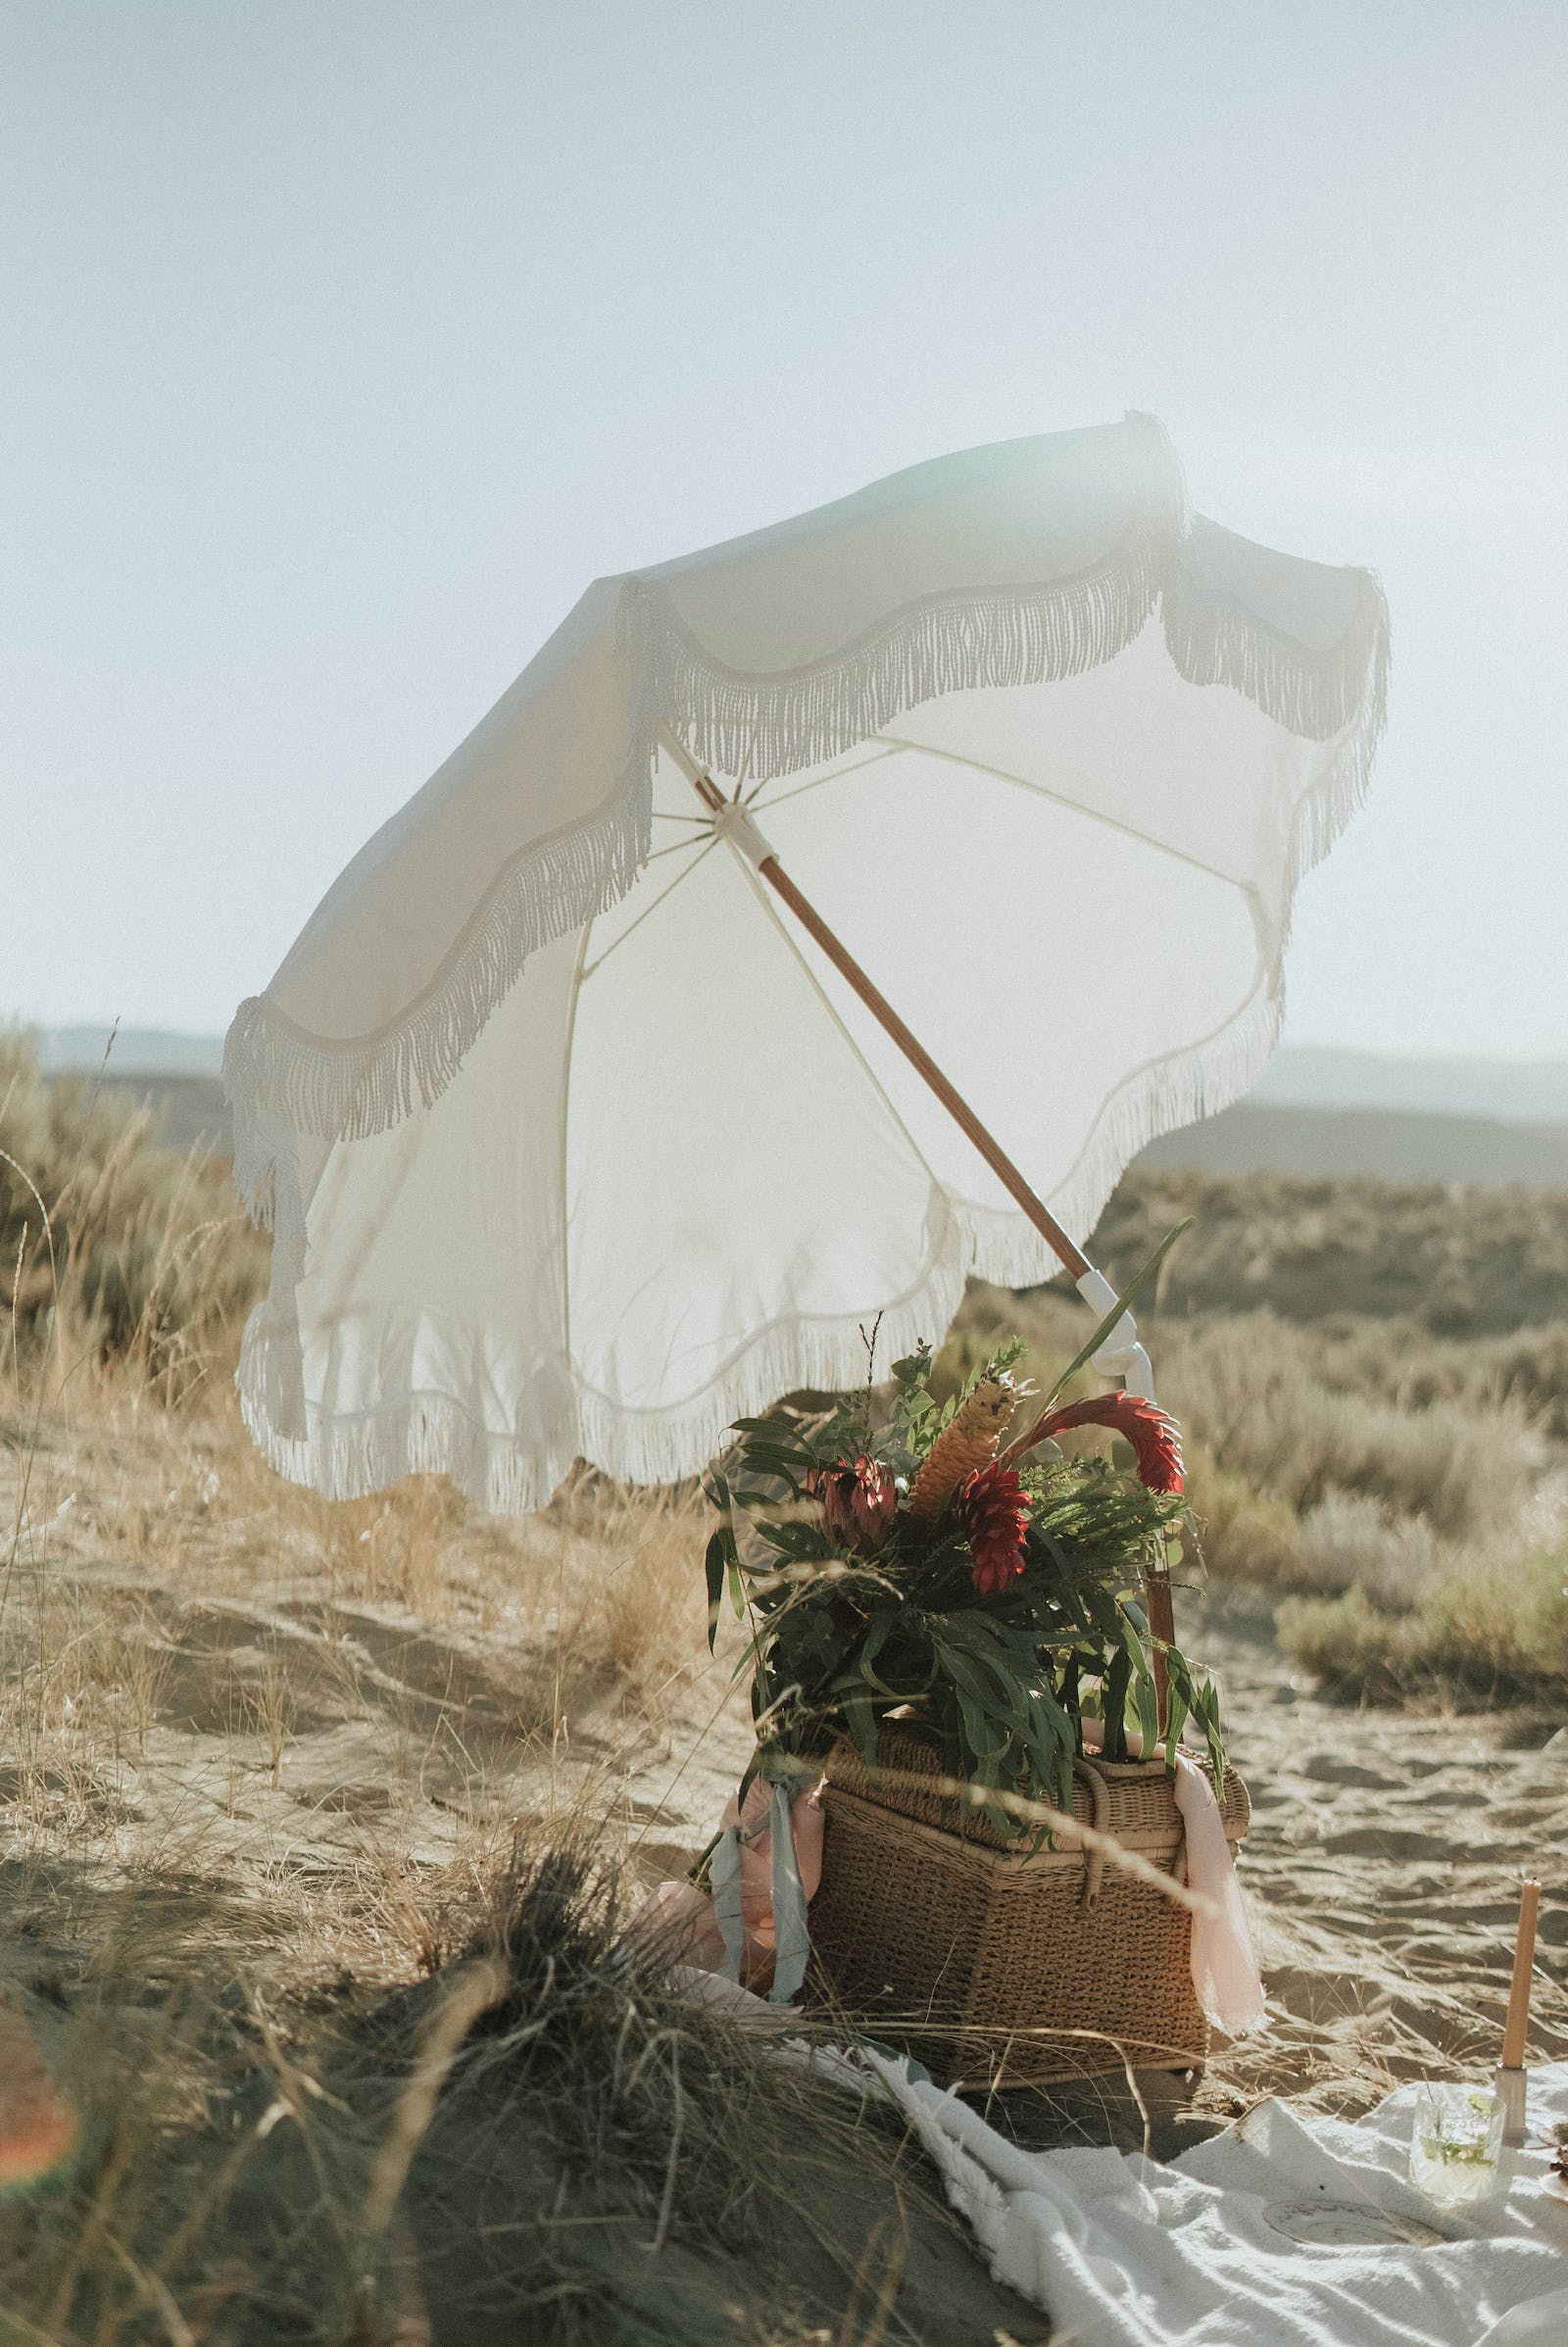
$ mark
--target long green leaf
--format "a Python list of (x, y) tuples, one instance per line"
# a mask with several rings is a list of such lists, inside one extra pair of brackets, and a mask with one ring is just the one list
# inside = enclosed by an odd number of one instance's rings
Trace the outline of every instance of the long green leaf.
[(982, 1765), (999, 1757), (1006, 1748), (1008, 1739), (1004, 1727), (999, 1736), (976, 1704), (960, 1685), (955, 1687), (969, 1755), (977, 1764)]
[(1119, 1296), (1087, 1343), (1044, 1399), (1040, 1415), (1048, 1413), (1069, 1383), (1101, 1348), (1132, 1302), (1157, 1273), (1171, 1247), (1192, 1224), (1194, 1217), (1186, 1217), (1169, 1231)]
[(1185, 1695), (1175, 1680), (1167, 1677), (1167, 1725), (1166, 1743), (1167, 1771), (1174, 1773), (1176, 1752), (1181, 1735), (1189, 1714), (1189, 1706)]
[(735, 1547), (733, 1536), (724, 1526), (712, 1533), (708, 1542), (705, 1559), (708, 1598), (708, 1635), (710, 1653), (714, 1650), (717, 1626), (727, 1573), (735, 1569), (733, 1562)]
[(1127, 1647), (1123, 1644), (1113, 1655), (1104, 1679), (1102, 1699), (1104, 1718), (1104, 1750), (1106, 1759), (1117, 1761), (1126, 1759), (1126, 1698), (1133, 1666)]
[(880, 1784), (877, 1762), (877, 1728), (875, 1715), (869, 1695), (862, 1689), (858, 1692), (849, 1693), (843, 1699), (843, 1710), (846, 1721), (865, 1768), (869, 1785), (875, 1789)]

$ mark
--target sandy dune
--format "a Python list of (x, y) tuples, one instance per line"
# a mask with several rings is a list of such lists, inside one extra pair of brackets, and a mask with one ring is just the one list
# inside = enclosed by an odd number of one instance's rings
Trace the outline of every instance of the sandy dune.
[[(536, 1733), (542, 1661), (537, 1639), (424, 1620), (391, 1604), (334, 1596), (311, 1578), (224, 1593), (192, 1590), (115, 1559), (91, 1534), (56, 1526), (45, 1570), (16, 1573), (8, 1600), (14, 1653), (27, 1648), (20, 1621), (65, 1607), (112, 1632), (109, 1686), (87, 1689), (81, 1729), (56, 1728), (47, 1754), (7, 1755), (17, 1846), (101, 1883), (173, 1870), (220, 1904), (251, 1904), (270, 1882), (311, 1888), (316, 1928), (328, 1929), (333, 1884), (359, 1913), (368, 1873), (417, 1881), (504, 1833), (516, 1816), (586, 1804), (621, 1836), (636, 1872), (650, 1880), (681, 1871), (706, 1840), (750, 1745), (717, 1665), (701, 1669), (649, 1720), (619, 1701), (580, 1708), (554, 1748)], [(1228, 1699), (1231, 1754), (1251, 1789), (1254, 1823), (1244, 1860), (1274, 2022), (1264, 2038), (1220, 2052), (1200, 2094), (1205, 2108), (1272, 2090), (1348, 2113), (1369, 2104), (1396, 2078), (1485, 2064), (1495, 2057), (1520, 1873), (1544, 1879), (1534, 2043), (1543, 2058), (1568, 2052), (1568, 1731), (1537, 1711), (1435, 1716), (1337, 1707), (1293, 1682), (1271, 1641), (1267, 1605), (1234, 1598), (1188, 1611), (1183, 1634), (1221, 1670)], [(26, 1961), (8, 1932), (7, 1968)]]
[[(0, 1989), (51, 2051), (63, 2051), (85, 2001), (111, 1993), (123, 2031), (150, 2030), (170, 1982), (193, 1966), (214, 1987), (244, 1979), (271, 1999), (389, 1992), (432, 1961), (434, 1913), (505, 1853), (517, 1819), (588, 1819), (644, 1882), (681, 1873), (705, 1843), (751, 1746), (747, 1724), (707, 1656), (646, 1707), (624, 1686), (573, 1682), (565, 1726), (550, 1736), (554, 1689), (571, 1677), (549, 1616), (508, 1609), (504, 1587), (440, 1589), (423, 1607), (395, 1603), (297, 1556), (291, 1573), (260, 1514), (239, 1546), (178, 1512), (178, 1538), (127, 1540), (123, 1525), (151, 1523), (162, 1471), (130, 1452), (80, 1455), (62, 1431), (29, 1492), (0, 1619), (10, 1695), (0, 1771), (9, 1834), (0, 1871)], [(1183, 1639), (1223, 1672), (1233, 1758), (1250, 1785), (1255, 1818), (1244, 1864), (1269, 1992), (1271, 2027), (1261, 2037), (1217, 2052), (1202, 2079), (1148, 2084), (1152, 2148), (1167, 2152), (1276, 2093), (1322, 2112), (1359, 2113), (1398, 2078), (1487, 2069), (1497, 2054), (1520, 1873), (1538, 1872), (1544, 1885), (1532, 2047), (1537, 2059), (1568, 2054), (1568, 1731), (1537, 1711), (1441, 1717), (1339, 1708), (1293, 1682), (1273, 1643), (1267, 1604), (1235, 1596), (1184, 1603)], [(1117, 2083), (1004, 2098), (992, 2114), (1025, 2141), (1140, 2140), (1146, 2120)], [(979, 2274), (938, 2213), (920, 2221), (918, 2251), (949, 2295), (946, 2337), (989, 2338), (1008, 2312)]]
[(1254, 1820), (1244, 1862), (1274, 2025), (1263, 2038), (1221, 2056), (1214, 2073), (1240, 2091), (1288, 2093), (1307, 2106), (1353, 2115), (1397, 2079), (1488, 2066), (1497, 2059), (1521, 1874), (1536, 1873), (1544, 1883), (1531, 2047), (1537, 2058), (1562, 2058), (1568, 2037), (1568, 1729), (1540, 1711), (1438, 1716), (1333, 1706), (1293, 1681), (1272, 1643), (1267, 1606), (1212, 1603), (1193, 1643), (1221, 1669), (1229, 1700), (1232, 1753), (1251, 1787)]

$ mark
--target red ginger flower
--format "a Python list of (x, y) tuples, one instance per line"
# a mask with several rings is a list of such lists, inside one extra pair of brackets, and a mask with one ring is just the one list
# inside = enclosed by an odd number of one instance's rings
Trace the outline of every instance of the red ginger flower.
[(826, 1534), (835, 1545), (853, 1554), (871, 1556), (881, 1547), (895, 1516), (898, 1494), (893, 1473), (883, 1462), (861, 1455), (852, 1463), (842, 1460), (825, 1468), (810, 1468), (805, 1481), (808, 1493), (822, 1504)]
[(1098, 1395), (1060, 1409), (1049, 1411), (1017, 1442), (1003, 1453), (1003, 1463), (1010, 1462), (1045, 1440), (1075, 1427), (1090, 1424), (1103, 1425), (1126, 1440), (1134, 1449), (1137, 1475), (1146, 1487), (1160, 1492), (1180, 1492), (1184, 1488), (1184, 1467), (1179, 1429), (1175, 1421), (1149, 1400), (1125, 1392)]
[(971, 1546), (973, 1584), (982, 1594), (997, 1593), (1023, 1572), (1024, 1540), (1030, 1510), (1016, 1473), (994, 1460), (969, 1475), (959, 1486), (950, 1505), (949, 1522)]

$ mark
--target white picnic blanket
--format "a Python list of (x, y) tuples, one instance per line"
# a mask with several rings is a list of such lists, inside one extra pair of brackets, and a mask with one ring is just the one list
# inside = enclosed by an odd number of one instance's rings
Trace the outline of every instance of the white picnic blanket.
[[(909, 2077), (906, 2065), (864, 2051), (943, 2174), (951, 2200), (971, 2224), (994, 2275), (1048, 2312), (1058, 2347), (1568, 2347), (1568, 2205), (1544, 2190), (1545, 2152), (1514, 2154), (1507, 2196), (1462, 2212), (1441, 2210), (1405, 2180), (1415, 2087), (1402, 2087), (1355, 2125), (1300, 2118), (1277, 2100), (1167, 2166), (1104, 2149), (1029, 2153), (1006, 2141), (955, 2096)], [(1531, 2074), (1530, 2129), (1568, 2118), (1568, 2063)]]

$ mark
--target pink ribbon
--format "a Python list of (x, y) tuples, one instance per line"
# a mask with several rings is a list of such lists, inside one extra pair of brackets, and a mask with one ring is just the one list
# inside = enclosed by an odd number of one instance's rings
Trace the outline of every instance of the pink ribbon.
[(1208, 2019), (1233, 2038), (1263, 2028), (1266, 2016), (1259, 1966), (1233, 1857), (1211, 1782), (1186, 1754), (1177, 1752), (1174, 1796), (1186, 1829), (1188, 1887), (1205, 1903), (1192, 1917), (1191, 1967), (1196, 1993)]

